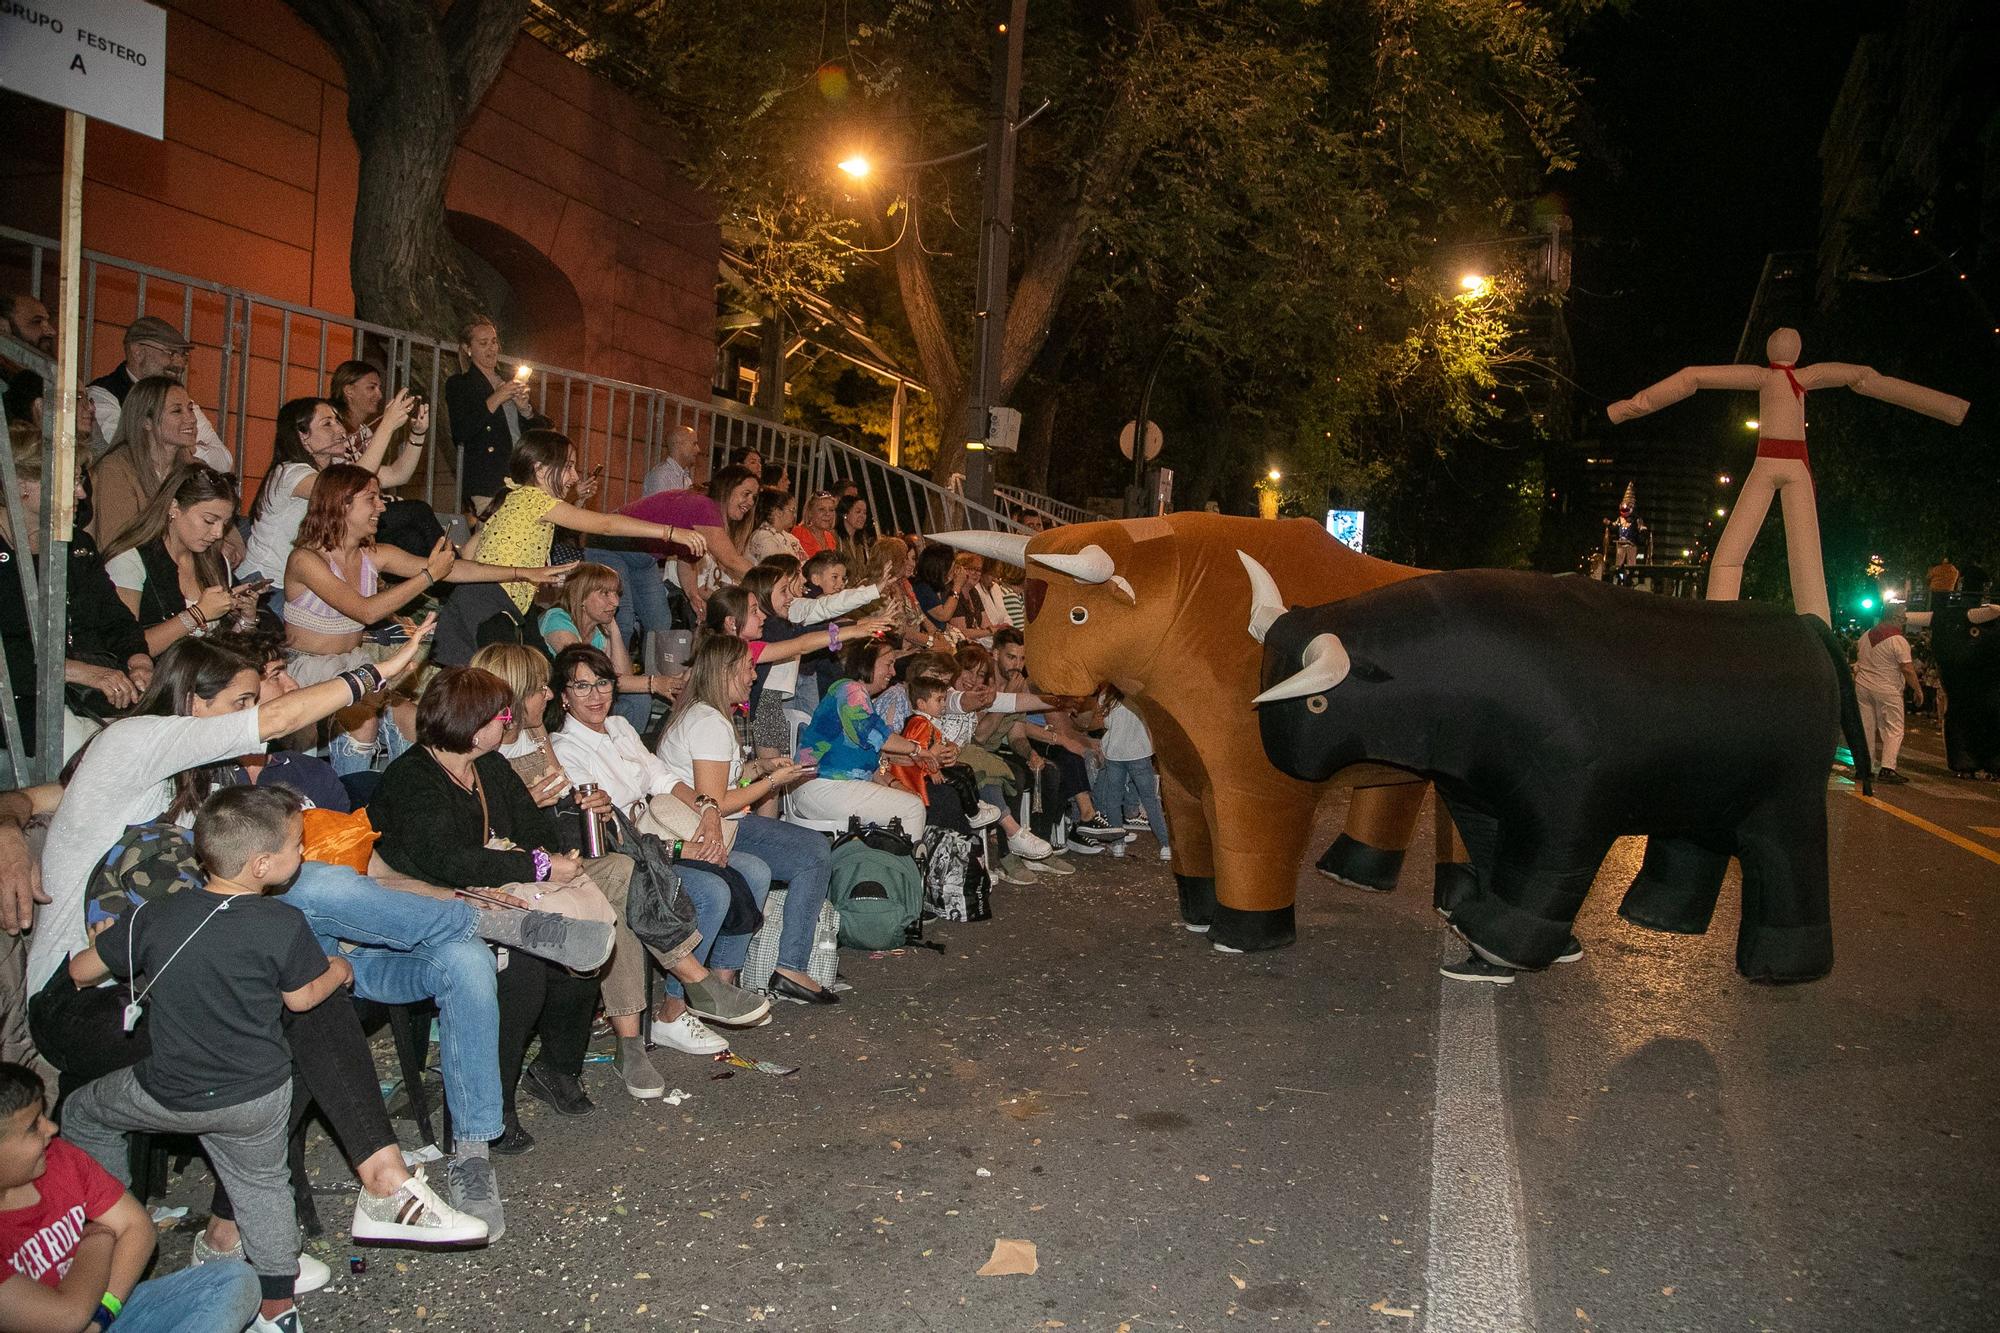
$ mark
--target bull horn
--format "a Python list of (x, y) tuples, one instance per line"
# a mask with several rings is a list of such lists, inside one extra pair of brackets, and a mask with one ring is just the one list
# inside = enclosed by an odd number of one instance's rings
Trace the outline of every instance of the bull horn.
[(1340, 684), (1350, 674), (1350, 658), (1339, 638), (1331, 633), (1320, 633), (1309, 642), (1303, 654), (1301, 669), (1292, 676), (1255, 697), (1253, 705), (1322, 693)]
[(959, 530), (932, 535), (929, 539), (953, 548), (996, 559), (1015, 566), (1025, 566), (1027, 558), (1027, 546), (1031, 539), (1028, 534), (981, 530)]
[(1116, 572), (1113, 558), (1099, 546), (1092, 544), (1077, 553), (1037, 553), (1029, 555), (1029, 559), (1083, 583), (1092, 584), (1103, 584), (1112, 580)]
[(1272, 623), (1285, 613), (1286, 607), (1273, 578), (1261, 564), (1245, 552), (1239, 550), (1238, 554), (1248, 574), (1251, 586), (1252, 598), (1249, 623), (1249, 633), (1257, 642), (1262, 643)]

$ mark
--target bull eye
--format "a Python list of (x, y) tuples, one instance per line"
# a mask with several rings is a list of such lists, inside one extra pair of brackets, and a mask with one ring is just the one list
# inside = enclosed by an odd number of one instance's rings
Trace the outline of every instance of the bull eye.
[(1069, 614), (1072, 624), (1080, 626), (1086, 623), (1089, 618), (1089, 611), (1083, 606), (1073, 606)]
[(1329, 702), (1324, 694), (1316, 694), (1308, 697), (1306, 704), (1308, 711), (1316, 715), (1325, 713)]

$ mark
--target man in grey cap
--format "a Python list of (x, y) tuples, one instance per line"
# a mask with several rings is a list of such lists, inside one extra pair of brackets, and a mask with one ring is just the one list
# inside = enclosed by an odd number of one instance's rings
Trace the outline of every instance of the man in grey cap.
[[(123, 337), (124, 360), (112, 371), (90, 383), (88, 391), (96, 408), (98, 426), (105, 440), (116, 440), (124, 398), (138, 380), (162, 374), (185, 384), (188, 352), (193, 345), (174, 325), (156, 316), (142, 316), (129, 325)], [(234, 472), (234, 459), (198, 404), (195, 408), (197, 432), (196, 455), (200, 461), (224, 473)]]

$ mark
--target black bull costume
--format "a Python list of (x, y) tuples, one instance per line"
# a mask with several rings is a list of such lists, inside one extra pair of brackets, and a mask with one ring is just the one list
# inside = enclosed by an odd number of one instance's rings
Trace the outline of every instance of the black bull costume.
[(1616, 836), (1648, 834), (1647, 854), (1619, 909), (1626, 920), (1650, 929), (1693, 934), (1707, 931), (1731, 855), (1741, 859), (1743, 887), (1736, 967), (1752, 981), (1814, 980), (1831, 969), (1825, 785), (1841, 729), (1866, 776), (1866, 750), (1844, 653), (1818, 619), (1751, 604), (1679, 601), (1572, 578), (1494, 571), (1429, 574), (1264, 621), (1263, 694), (1259, 696), (1262, 743), (1277, 769), (1309, 783), (1361, 762), (1385, 763), (1431, 779), (1469, 848), (1475, 880), (1441, 905), (1474, 948), (1491, 962), (1535, 969), (1564, 950), (1576, 914)]

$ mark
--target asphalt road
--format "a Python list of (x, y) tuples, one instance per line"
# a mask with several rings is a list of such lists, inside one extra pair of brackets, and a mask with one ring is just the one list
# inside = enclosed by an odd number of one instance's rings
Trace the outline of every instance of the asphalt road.
[[(1451, 948), (1414, 870), (1396, 895), (1370, 896), (1303, 875), (1300, 945), (1268, 955), (1221, 957), (1174, 923), (1172, 883), (1144, 835), (1127, 859), (1094, 858), (1071, 880), (1001, 889), (994, 922), (939, 931), (948, 952), (845, 959), (857, 991), (837, 1010), (787, 1007), (737, 1049), (803, 1066), (782, 1079), (661, 1052), (668, 1079), (693, 1096), (678, 1108), (629, 1100), (607, 1063), (586, 1070), (597, 1113), (571, 1122), (524, 1101), (536, 1151), (501, 1163), (510, 1230), (490, 1251), (453, 1255), (371, 1250), (365, 1274), (347, 1274), (345, 1236), (313, 1245), (338, 1276), (303, 1306), (314, 1331), (442, 1329), (1167, 1330), (1982, 1330), (2000, 1327), (2000, 1159), (1994, 1029), (2000, 982), (1987, 942), (2000, 934), (2000, 788), (1944, 779), (1934, 737), (1919, 735), (1903, 769), (1917, 781), (1882, 796), (1922, 828), (1830, 782), (1839, 960), (1831, 978), (1802, 988), (1754, 988), (1733, 975), (1734, 878), (1708, 938), (1650, 936), (1613, 915), (1639, 844), (1621, 842), (1578, 924), (1585, 959), (1500, 989), (1443, 981), (1434, 969)], [(976, 1276), (1000, 1238), (1033, 1242), (1040, 1270), (1031, 1276)], [(347, 1174), (319, 1145), (322, 1214), (342, 1228)], [(203, 1207), (206, 1184), (194, 1169), (173, 1199)], [(168, 1266), (180, 1263), (187, 1223), (162, 1240)]]

